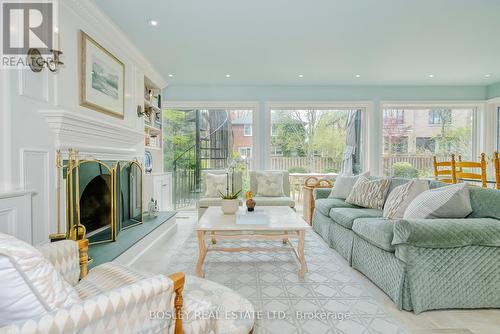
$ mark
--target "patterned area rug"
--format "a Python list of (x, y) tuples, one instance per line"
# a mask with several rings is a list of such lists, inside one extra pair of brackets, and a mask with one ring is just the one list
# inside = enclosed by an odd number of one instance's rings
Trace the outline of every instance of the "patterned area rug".
[[(298, 263), (292, 252), (281, 252), (277, 253), (263, 252), (228, 253), (224, 252), (208, 252), (204, 266), (205, 278), (217, 282), (234, 289), (253, 303), (260, 319), (256, 321), (254, 333), (309, 333), (313, 334), (328, 333), (379, 333), (388, 334), (405, 332), (400, 326), (375, 300), (355, 275), (350, 267), (314, 232), (307, 232), (306, 236), (305, 253), (309, 271), (303, 281), (298, 280)], [(194, 232), (171, 258), (171, 262), (167, 264), (170, 272), (182, 271), (194, 275), (196, 262), (198, 255), (198, 243)], [(231, 247), (247, 246), (270, 247), (280, 246), (281, 242), (257, 241), (218, 241), (218, 246)]]

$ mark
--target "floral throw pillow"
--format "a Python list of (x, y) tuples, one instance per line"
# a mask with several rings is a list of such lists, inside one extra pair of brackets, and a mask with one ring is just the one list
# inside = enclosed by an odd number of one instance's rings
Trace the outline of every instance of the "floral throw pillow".
[(256, 172), (257, 188), (257, 196), (264, 197), (284, 197), (283, 182), (283, 174), (279, 172)]

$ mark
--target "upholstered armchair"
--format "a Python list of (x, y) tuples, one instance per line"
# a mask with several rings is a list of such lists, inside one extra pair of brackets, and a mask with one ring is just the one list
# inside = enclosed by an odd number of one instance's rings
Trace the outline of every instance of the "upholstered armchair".
[[(253, 329), (253, 319), (238, 319), (223, 316), (228, 312), (236, 314), (253, 314), (253, 305), (230, 289), (210, 281), (178, 273), (169, 276), (144, 273), (116, 263), (106, 263), (95, 267), (87, 273), (87, 241), (76, 242), (68, 240), (51, 243), (37, 250), (29, 245), (13, 237), (0, 233), (0, 333), (94, 333), (236, 333), (247, 334)], [(207, 315), (221, 310), (220, 317), (215, 319)], [(63, 299), (60, 294), (67, 294), (69, 298)], [(21, 283), (14, 282), (18, 276)], [(13, 287), (20, 291), (12, 291)]]
[[(222, 200), (219, 196), (215, 196), (215, 194), (207, 195), (207, 174), (213, 174), (223, 176), (221, 175), (226, 175), (226, 170), (201, 170), (201, 188), (200, 197), (198, 201), (198, 216), (201, 217), (208, 207), (213, 206), (221, 206)], [(241, 171), (235, 170), (234, 175), (230, 176), (230, 184), (229, 186), (231, 190), (231, 182), (234, 182), (234, 191), (238, 191), (242, 189), (242, 175)]]
[[(295, 208), (295, 202), (290, 196), (290, 188), (289, 171), (250, 171), (250, 190), (254, 194), (254, 198), (257, 206), (287, 206), (291, 208)], [(282, 173), (282, 181), (283, 191), (280, 195), (270, 196), (266, 195), (262, 190), (259, 190), (258, 183), (259, 185), (258, 178), (261, 177), (262, 173)]]

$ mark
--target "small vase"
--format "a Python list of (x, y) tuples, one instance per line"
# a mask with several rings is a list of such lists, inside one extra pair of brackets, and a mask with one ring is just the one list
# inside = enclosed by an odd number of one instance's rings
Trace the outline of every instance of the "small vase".
[(246, 203), (247, 209), (249, 212), (253, 212), (256, 204), (255, 200), (254, 200), (251, 198), (250, 198), (246, 200)]
[(237, 211), (239, 207), (239, 200), (237, 199), (223, 199), (222, 201), (221, 208), (224, 214), (235, 214)]

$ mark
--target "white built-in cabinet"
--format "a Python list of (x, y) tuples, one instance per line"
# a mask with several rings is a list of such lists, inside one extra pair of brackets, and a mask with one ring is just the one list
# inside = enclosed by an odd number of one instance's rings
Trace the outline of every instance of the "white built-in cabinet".
[(173, 209), (172, 179), (172, 173), (154, 173), (152, 174), (146, 174), (144, 177), (144, 207), (147, 211), (148, 204), (151, 200), (151, 198), (158, 201), (159, 209), (161, 211), (172, 211)]

